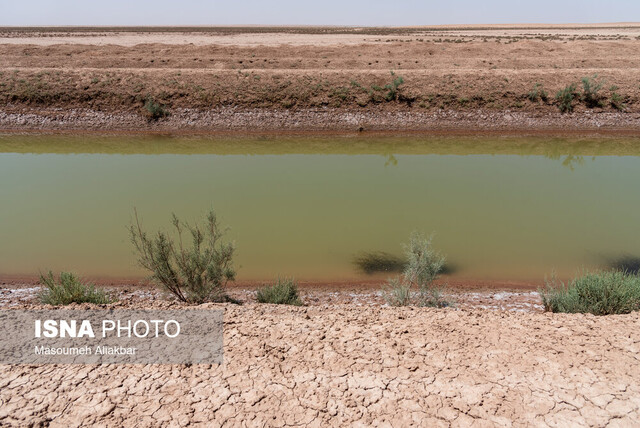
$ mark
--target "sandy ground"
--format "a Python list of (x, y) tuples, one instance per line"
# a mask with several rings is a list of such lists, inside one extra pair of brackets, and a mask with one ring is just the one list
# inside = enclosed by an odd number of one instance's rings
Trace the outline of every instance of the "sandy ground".
[[(342, 129), (351, 131), (397, 129), (421, 130), (448, 129), (621, 129), (640, 130), (640, 24), (618, 24), (595, 26), (520, 26), (358, 29), (332, 28), (256, 28), (128, 29), (0, 29), (0, 129), (234, 130), (287, 129), (309, 130)], [(555, 92), (575, 82), (574, 115), (560, 114)], [(597, 106), (581, 101), (581, 78), (597, 76), (600, 87)], [(142, 105), (150, 98), (163, 105), (171, 116), (150, 122)], [(388, 87), (399, 76), (404, 81), (390, 97)], [(536, 86), (546, 97), (529, 96)]]
[[(444, 309), (387, 307), (377, 292), (360, 287), (344, 293), (307, 290), (302, 293), (307, 307), (292, 307), (255, 304), (252, 289), (234, 288), (231, 294), (246, 301), (243, 305), (204, 304), (201, 308), (225, 308), (224, 357), (223, 365), (44, 365), (40, 366), (0, 365), (0, 426), (292, 426), (569, 426), (628, 427), (640, 424), (640, 387), (636, 378), (640, 368), (640, 314), (607, 317), (542, 313), (538, 293), (522, 291), (454, 291), (458, 305)], [(179, 308), (183, 305), (164, 300), (152, 288), (116, 288), (120, 298), (113, 308)], [(0, 308), (38, 308), (35, 285), (0, 288)], [(90, 305), (74, 305), (88, 310)]]
[[(188, 426), (465, 426), (637, 426), (640, 422), (640, 387), (636, 379), (640, 368), (640, 314), (600, 317), (581, 315), (558, 315), (504, 310), (397, 308), (353, 304), (323, 304), (297, 308), (247, 303), (242, 306), (207, 304), (203, 308), (225, 307), (224, 364), (181, 366), (74, 365), (0, 366), (0, 424), (8, 426)], [(116, 305), (130, 307), (176, 307), (172, 302), (146, 300), (139, 296)]]

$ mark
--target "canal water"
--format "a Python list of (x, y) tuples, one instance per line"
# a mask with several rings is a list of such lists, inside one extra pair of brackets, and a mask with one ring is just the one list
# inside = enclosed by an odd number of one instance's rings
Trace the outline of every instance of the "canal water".
[(567, 276), (582, 268), (598, 267), (640, 257), (640, 140), (619, 138), (585, 139), (531, 138), (313, 137), (212, 138), (208, 137), (0, 135), (0, 275), (33, 275), (49, 269), (74, 271), (84, 276), (141, 277), (127, 232), (135, 207), (146, 230), (170, 227), (171, 212), (191, 223), (203, 218), (212, 207), (237, 246), (238, 279), (265, 279), (289, 275), (301, 280), (333, 280), (369, 278), (356, 262), (372, 255), (402, 256), (402, 244), (413, 230), (433, 235), (433, 245), (446, 255), (451, 274), (459, 278), (540, 279), (554, 271)]

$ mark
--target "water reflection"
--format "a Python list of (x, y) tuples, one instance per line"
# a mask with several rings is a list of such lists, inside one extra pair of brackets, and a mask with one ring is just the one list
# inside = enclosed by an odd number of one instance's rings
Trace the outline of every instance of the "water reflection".
[[(403, 271), (407, 263), (405, 258), (390, 254), (385, 252), (380, 251), (378, 252), (364, 252), (354, 257), (353, 264), (362, 272), (368, 275), (371, 275), (381, 273), (398, 273)], [(451, 275), (459, 271), (458, 267), (450, 262), (445, 262), (440, 273), (447, 275)]]
[(278, 137), (217, 139), (201, 137), (0, 136), (0, 274), (32, 274), (41, 269), (72, 270), (82, 275), (139, 276), (126, 231), (133, 205), (144, 211), (150, 228), (162, 228), (171, 212), (192, 221), (214, 206), (238, 247), (239, 278), (262, 280), (284, 274), (303, 280), (362, 278), (367, 273), (397, 272), (405, 261), (394, 253), (412, 230), (438, 230), (438, 248), (455, 262), (448, 272), (470, 278), (537, 279), (554, 269), (572, 275), (580, 265), (602, 266), (602, 258), (594, 259), (591, 254), (640, 254), (638, 213), (640, 209), (640, 139), (454, 138), (363, 137), (319, 138)]
[(614, 269), (619, 270), (625, 271), (635, 275), (640, 275), (640, 257), (635, 256), (626, 254), (618, 257), (608, 259), (606, 263), (607, 267)]

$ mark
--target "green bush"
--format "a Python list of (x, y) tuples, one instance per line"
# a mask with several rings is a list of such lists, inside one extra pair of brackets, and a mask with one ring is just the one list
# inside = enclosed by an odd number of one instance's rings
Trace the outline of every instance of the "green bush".
[(393, 79), (391, 83), (387, 84), (384, 88), (388, 91), (384, 98), (388, 101), (396, 100), (398, 96), (398, 89), (400, 85), (404, 84), (404, 80), (402, 76), (396, 77), (395, 72), (391, 71), (391, 75)]
[(83, 303), (106, 304), (111, 303), (112, 299), (102, 290), (96, 289), (95, 285), (81, 282), (73, 273), (65, 272), (61, 272), (57, 280), (54, 276), (53, 272), (49, 271), (47, 275), (40, 275), (40, 281), (45, 287), (39, 296), (41, 302), (45, 304), (56, 305), (67, 305), (73, 303)]
[(444, 267), (446, 259), (432, 248), (431, 237), (425, 237), (415, 232), (411, 234), (409, 244), (405, 246), (406, 264), (401, 277), (388, 280), (387, 289), (383, 291), (388, 304), (395, 306), (403, 306), (413, 303), (423, 306), (438, 307), (445, 307), (451, 304), (443, 298), (442, 289), (434, 285), (434, 281), (438, 278)]
[(616, 92), (619, 88), (614, 85), (610, 87), (611, 97), (611, 102), (610, 100), (611, 107), (615, 109), (620, 111), (624, 111), (626, 109), (626, 105), (624, 102), (623, 98), (620, 94)]
[(390, 71), (392, 81), (382, 87), (378, 85), (371, 85), (370, 89), (367, 89), (359, 85), (356, 87), (361, 90), (368, 93), (369, 101), (377, 103), (380, 102), (388, 102), (397, 100), (404, 101), (409, 101), (405, 98), (400, 98), (400, 86), (404, 84), (404, 78), (401, 76), (396, 76), (395, 71)]
[(387, 288), (384, 292), (385, 299), (390, 306), (407, 306), (411, 304), (413, 296), (410, 283), (400, 280), (400, 278), (393, 278), (388, 280)]
[(548, 95), (541, 84), (540, 83), (536, 83), (533, 89), (529, 92), (527, 96), (530, 101), (535, 102), (539, 100), (539, 99), (545, 102), (548, 100)]
[(556, 93), (556, 100), (558, 103), (558, 108), (562, 113), (571, 112), (573, 111), (573, 100), (577, 97), (575, 84), (571, 84)]
[(283, 304), (299, 306), (303, 304), (299, 296), (296, 282), (292, 279), (282, 279), (279, 278), (275, 284), (262, 287), (257, 292), (256, 298), (259, 303)]
[(602, 89), (603, 83), (597, 81), (597, 74), (592, 77), (584, 77), (581, 79), (583, 90), (582, 95), (582, 99), (586, 106), (590, 108), (598, 107), (602, 107), (602, 101), (599, 92)]
[(169, 115), (169, 113), (165, 106), (155, 101), (152, 97), (148, 96), (145, 101), (144, 108), (150, 120), (157, 120), (161, 118), (165, 117)]
[[(224, 231), (220, 228), (214, 211), (209, 211), (206, 224), (202, 227), (197, 225), (193, 226), (179, 220), (174, 214), (171, 221), (178, 237), (176, 244), (167, 233), (160, 231), (153, 237), (149, 237), (142, 229), (136, 211), (135, 222), (129, 228), (131, 240), (139, 257), (137, 262), (152, 273), (151, 279), (154, 283), (172, 294), (181, 301), (195, 303), (233, 301), (225, 292), (226, 282), (235, 280), (235, 272), (232, 266), (234, 244), (222, 242)], [(183, 242), (184, 230), (191, 236), (191, 246), (187, 247)]]
[(567, 285), (558, 281), (554, 276), (550, 281), (546, 281), (546, 288), (540, 291), (545, 310), (553, 312), (576, 313), (590, 313), (596, 315), (623, 314), (640, 309), (640, 277), (623, 271), (603, 271), (592, 273), (585, 273), (574, 279)]

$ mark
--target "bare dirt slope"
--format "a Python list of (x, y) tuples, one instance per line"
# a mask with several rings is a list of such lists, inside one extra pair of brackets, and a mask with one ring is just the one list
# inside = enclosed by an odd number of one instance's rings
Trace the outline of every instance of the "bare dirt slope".
[[(0, 424), (22, 426), (32, 425), (185, 426), (190, 423), (206, 426), (478, 426), (637, 426), (640, 422), (640, 387), (638, 383), (640, 339), (638, 314), (604, 317), (518, 313), (501, 311), (362, 307), (351, 305), (299, 308), (246, 304), (242, 306), (225, 305), (225, 363), (221, 366), (0, 366)], [(153, 306), (170, 306), (165, 302)]]
[[(0, 29), (0, 127), (45, 128), (114, 128), (123, 129), (156, 128), (229, 129), (229, 115), (243, 114), (243, 129), (278, 128), (324, 129), (430, 129), (467, 123), (467, 127), (525, 126), (640, 129), (640, 27), (634, 23), (604, 26), (566, 26), (393, 28), (381, 29), (310, 28), (74, 29)], [(560, 115), (556, 92), (574, 83), (573, 115)], [(147, 122), (144, 104), (149, 98), (164, 106), (173, 117)], [(593, 83), (601, 86), (593, 103), (584, 99), (581, 78), (598, 75)]]

